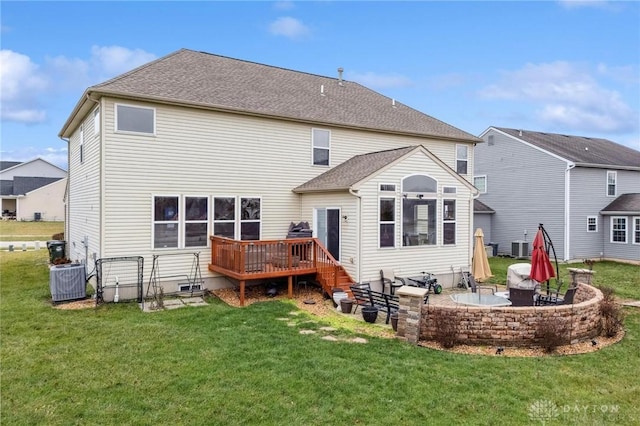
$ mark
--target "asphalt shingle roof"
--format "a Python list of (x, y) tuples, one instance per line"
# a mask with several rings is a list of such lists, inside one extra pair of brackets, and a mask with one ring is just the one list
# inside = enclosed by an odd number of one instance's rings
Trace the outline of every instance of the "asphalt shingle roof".
[(479, 213), (490, 214), (495, 213), (495, 210), (494, 210), (482, 202), (477, 199), (474, 199), (474, 213)]
[(16, 176), (12, 181), (3, 179), (1, 189), (3, 195), (24, 195), (27, 193), (44, 186), (62, 179), (62, 178), (32, 177), (22, 177)]
[(495, 127), (496, 129), (564, 158), (577, 164), (583, 164), (607, 166), (634, 167), (640, 168), (640, 151), (616, 143), (605, 139), (540, 132), (507, 128)]
[(477, 137), (398, 102), (393, 103), (391, 99), (352, 81), (343, 80), (340, 84), (337, 77), (328, 77), (245, 61), (207, 53), (182, 49), (103, 83), (90, 87), (87, 92), (93, 92), (173, 103), (324, 124), (465, 141), (480, 142)]
[(303, 184), (297, 187), (292, 191), (296, 192), (332, 191), (349, 189), (355, 184), (366, 178), (391, 163), (417, 148), (415, 145), (407, 147), (364, 154), (355, 156), (339, 165), (325, 172)]
[(18, 165), (22, 164), (22, 162), (8, 161), (0, 161), (0, 170), (4, 170)]
[(7, 196), (14, 195), (13, 190), (13, 181), (11, 180), (0, 180), (0, 195), (5, 196)]
[(640, 193), (629, 193), (627, 194), (623, 194), (618, 197), (603, 209), (600, 211), (603, 213), (613, 213), (618, 212), (630, 214), (640, 214)]

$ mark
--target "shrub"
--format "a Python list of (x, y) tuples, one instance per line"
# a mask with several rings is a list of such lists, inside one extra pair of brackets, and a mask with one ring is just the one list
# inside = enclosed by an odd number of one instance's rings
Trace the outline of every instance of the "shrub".
[(435, 329), (434, 340), (443, 346), (441, 347), (449, 349), (453, 348), (458, 341), (457, 334), (457, 327), (458, 319), (455, 311), (447, 310), (438, 310), (434, 312), (434, 321)]
[(624, 314), (620, 306), (615, 301), (615, 289), (608, 287), (599, 287), (603, 294), (603, 299), (600, 303), (601, 324), (602, 332), (606, 337), (613, 337), (623, 328)]
[(548, 321), (540, 321), (536, 328), (536, 338), (540, 341), (540, 345), (546, 353), (552, 353), (560, 346), (570, 343), (568, 336), (566, 324), (559, 322), (555, 322), (546, 320)]

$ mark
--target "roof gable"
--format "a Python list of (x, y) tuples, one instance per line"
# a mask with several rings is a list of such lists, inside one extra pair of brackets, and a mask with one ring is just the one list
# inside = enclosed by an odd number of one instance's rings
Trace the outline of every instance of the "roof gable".
[[(103, 83), (90, 87), (86, 92), (94, 97), (107, 95), (175, 104), (314, 123), (472, 142), (481, 142), (477, 137), (391, 99), (354, 82), (275, 67), (186, 49), (182, 49)], [(68, 137), (73, 129), (71, 125), (86, 99), (84, 95), (61, 131), (60, 136)]]
[(605, 139), (549, 133), (498, 127), (493, 128), (514, 138), (528, 143), (578, 165), (610, 167), (640, 168), (640, 152), (630, 148)]
[(323, 173), (303, 184), (295, 188), (293, 192), (303, 192), (326, 191), (347, 190), (357, 183), (367, 178), (379, 170), (418, 148), (415, 146), (409, 146), (407, 147), (370, 153), (355, 156)]
[(293, 191), (297, 193), (314, 192), (324, 192), (357, 189), (358, 184), (371, 178), (371, 177), (416, 151), (420, 151), (430, 158), (473, 191), (477, 191), (471, 184), (459, 175), (426, 148), (420, 145), (375, 152), (355, 156), (297, 187)]

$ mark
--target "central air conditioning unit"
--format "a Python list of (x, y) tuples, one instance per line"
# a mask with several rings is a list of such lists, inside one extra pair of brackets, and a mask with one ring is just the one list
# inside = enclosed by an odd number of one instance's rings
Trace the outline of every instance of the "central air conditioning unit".
[(74, 300), (86, 298), (86, 272), (84, 264), (66, 264), (64, 265), (58, 265), (50, 267), (50, 289), (53, 303), (64, 301)]
[(513, 241), (512, 244), (512, 257), (517, 258), (524, 258), (528, 257), (528, 242), (519, 240), (517, 241)]

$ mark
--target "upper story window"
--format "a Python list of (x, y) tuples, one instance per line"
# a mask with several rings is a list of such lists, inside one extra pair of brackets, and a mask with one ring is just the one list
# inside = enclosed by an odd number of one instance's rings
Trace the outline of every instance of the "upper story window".
[(313, 165), (319, 165), (328, 166), (330, 163), (330, 131), (321, 129), (312, 129), (312, 141), (313, 161)]
[(617, 173), (616, 171), (615, 171), (607, 171), (607, 196), (616, 196)]
[(474, 176), (474, 185), (479, 191), (479, 193), (483, 194), (487, 192), (487, 178), (486, 174), (481, 176)]
[(598, 231), (597, 226), (597, 217), (595, 216), (588, 216), (587, 219), (587, 232), (596, 232)]
[(79, 155), (80, 163), (84, 163), (84, 123), (82, 123), (80, 127), (80, 136)]
[(379, 188), (380, 192), (394, 192), (395, 194), (396, 189), (396, 185), (392, 184), (380, 184)]
[(615, 217), (611, 217), (611, 238), (610, 242), (615, 243), (627, 243), (627, 217), (617, 217), (613, 216)]
[(94, 135), (96, 135), (100, 133), (100, 109), (99, 107), (94, 110), (93, 114), (94, 128)]
[(155, 109), (151, 108), (138, 107), (128, 105), (116, 104), (116, 131), (123, 132), (131, 132), (155, 135)]
[(633, 230), (633, 244), (640, 244), (640, 217), (634, 217), (633, 220), (634, 227)]
[(460, 174), (467, 174), (468, 170), (468, 145), (456, 145), (456, 172)]
[(494, 135), (489, 135), (488, 138), (488, 146), (493, 146), (495, 143), (495, 139)]

